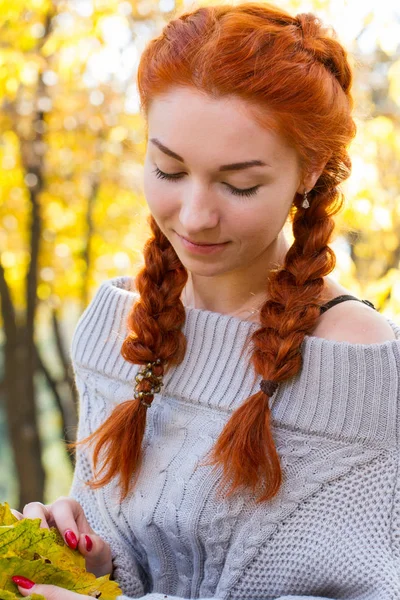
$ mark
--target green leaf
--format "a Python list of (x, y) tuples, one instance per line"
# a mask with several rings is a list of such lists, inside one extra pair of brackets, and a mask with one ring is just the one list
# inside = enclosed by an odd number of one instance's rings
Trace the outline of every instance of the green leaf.
[(3, 588), (9, 591), (13, 591), (15, 585), (10, 578), (17, 574), (33, 581), (38, 584), (44, 584), (55, 585), (81, 594), (99, 597), (100, 592), (102, 600), (115, 600), (116, 596), (122, 593), (115, 581), (110, 581), (108, 575), (97, 579), (93, 574), (88, 573), (84, 570), (77, 571), (63, 570), (59, 568), (45, 559), (30, 561), (29, 561), (16, 556), (7, 558), (0, 558), (0, 589)]
[[(12, 581), (11, 576), (18, 575), (26, 577), (37, 583), (56, 585), (74, 592), (108, 600), (115, 600), (122, 592), (117, 583), (109, 580), (109, 575), (98, 578), (86, 571), (84, 558), (77, 550), (73, 551), (65, 544), (62, 537), (56, 528), (49, 529), (40, 527), (40, 519), (15, 519), (13, 523), (9, 525), (10, 513), (5, 505), (0, 505), (0, 514), (4, 516), (4, 521), (0, 521), (0, 599), (9, 600), (20, 598), (16, 585)], [(39, 597), (35, 600), (43, 600)]]
[[(0, 524), (5, 525), (11, 525), (18, 521), (18, 520), (12, 513), (8, 504), (9, 503), (3, 503), (5, 504), (0, 504)], [(0, 600), (2, 600), (1, 597)]]
[(42, 556), (49, 559), (49, 560), (62, 568), (71, 568), (78, 567), (81, 569), (85, 569), (85, 558), (77, 551), (71, 550), (64, 542), (61, 536), (56, 528), (49, 529), (40, 527), (40, 519), (23, 519), (15, 522), (13, 525), (4, 526), (0, 526), (0, 556), (4, 557), (17, 555), (27, 559), (33, 560)]

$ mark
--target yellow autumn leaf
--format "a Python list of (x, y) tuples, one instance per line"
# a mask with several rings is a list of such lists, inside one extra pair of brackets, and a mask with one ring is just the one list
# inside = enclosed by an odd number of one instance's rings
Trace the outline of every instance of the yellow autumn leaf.
[(72, 571), (75, 567), (79, 570), (85, 569), (85, 561), (83, 556), (77, 551), (71, 550), (64, 542), (57, 529), (53, 528), (50, 529), (40, 528), (40, 519), (23, 519), (11, 525), (5, 526), (0, 526), (0, 556), (5, 558), (16, 555), (29, 560), (34, 560), (42, 555), (61, 568), (70, 568)]
[(0, 524), (3, 525), (11, 525), (19, 521), (18, 520), (12, 513), (8, 504), (9, 503), (5, 503), (0, 505)]
[[(84, 557), (76, 550), (72, 550), (66, 545), (57, 529), (53, 528), (49, 529), (40, 527), (40, 519), (15, 519), (7, 504), (0, 505), (0, 600), (13, 600), (20, 597), (16, 586), (10, 578), (15, 575), (20, 575), (39, 583), (56, 585), (74, 592), (95, 597), (100, 597), (104, 600), (115, 600), (122, 592), (117, 583), (109, 580), (109, 575), (98, 578), (86, 571)], [(32, 600), (41, 600), (39, 597), (34, 599), (32, 595)]]
[(0, 590), (14, 591), (15, 587), (11, 577), (17, 574), (33, 581), (38, 584), (44, 584), (55, 585), (69, 590), (74, 592), (99, 598), (101, 596), (102, 600), (115, 600), (117, 596), (123, 594), (116, 582), (110, 581), (109, 576), (97, 578), (93, 574), (89, 573), (84, 570), (79, 573), (68, 570), (63, 570), (54, 565), (47, 559), (42, 559), (31, 561), (16, 556), (7, 558), (0, 558)]

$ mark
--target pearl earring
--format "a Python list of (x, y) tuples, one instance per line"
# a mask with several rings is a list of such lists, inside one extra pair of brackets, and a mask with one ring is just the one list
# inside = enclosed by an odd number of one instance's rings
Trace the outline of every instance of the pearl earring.
[(304, 199), (302, 205), (302, 207), (306, 209), (310, 206), (309, 202), (307, 198), (307, 192), (305, 189), (304, 194)]

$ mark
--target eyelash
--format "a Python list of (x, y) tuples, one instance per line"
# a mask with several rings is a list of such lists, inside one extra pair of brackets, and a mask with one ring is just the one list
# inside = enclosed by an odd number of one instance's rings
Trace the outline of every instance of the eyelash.
[[(259, 185), (245, 190), (240, 190), (229, 185), (230, 184), (224, 184), (227, 185), (233, 195), (239, 196), (243, 196), (248, 197), (256, 194), (260, 186)], [(153, 171), (159, 179), (163, 179), (171, 181), (181, 179), (181, 175), (177, 174), (171, 175), (172, 174), (167, 174), (162, 171), (157, 167), (154, 171)]]

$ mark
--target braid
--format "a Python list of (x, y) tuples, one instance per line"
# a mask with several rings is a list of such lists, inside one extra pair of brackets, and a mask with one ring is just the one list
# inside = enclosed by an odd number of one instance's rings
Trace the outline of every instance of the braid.
[(145, 265), (136, 277), (135, 284), (140, 299), (136, 303), (128, 318), (128, 327), (131, 332), (122, 345), (121, 354), (128, 361), (139, 364), (144, 364), (149, 361), (159, 359), (164, 363), (179, 364), (183, 359), (186, 347), (186, 340), (181, 330), (185, 320), (185, 310), (180, 298), (184, 286), (188, 277), (187, 273), (166, 236), (162, 233), (154, 218), (150, 214), (149, 221), (153, 235), (145, 244), (143, 253)]
[[(273, 382), (282, 382), (293, 377), (301, 370), (302, 361), (300, 348), (305, 335), (313, 329), (320, 315), (319, 302), (324, 291), (324, 277), (334, 269), (336, 260), (334, 252), (328, 245), (335, 224), (330, 215), (340, 210), (340, 203), (332, 210), (332, 201), (338, 198), (338, 191), (330, 189), (315, 195), (308, 210), (297, 208), (293, 222), (294, 242), (286, 255), (283, 267), (269, 273), (268, 284), (268, 299), (260, 310), (261, 327), (252, 334), (253, 350), (251, 360), (256, 373)], [(261, 386), (263, 390), (248, 398), (233, 414), (211, 451), (210, 457), (204, 464), (224, 464), (224, 471), (219, 490), (231, 484), (228, 497), (241, 485), (251, 488), (253, 494), (260, 493), (259, 502), (265, 501), (275, 496), (282, 482), (282, 475), (279, 458), (271, 432), (270, 413), (267, 386)]]
[(335, 31), (331, 30), (331, 36), (328, 36), (328, 28), (324, 27), (320, 19), (311, 13), (300, 13), (295, 17), (294, 22), (302, 34), (302, 47), (309, 53), (329, 71), (337, 80), (345, 93), (348, 95), (352, 84), (352, 73), (348, 63), (347, 54), (342, 45), (337, 41)]
[[(151, 405), (155, 392), (159, 391), (154, 383), (161, 379), (164, 372), (164, 365), (179, 364), (183, 359), (186, 347), (186, 339), (181, 330), (185, 320), (185, 310), (180, 297), (188, 276), (173, 248), (156, 223), (151, 215), (149, 221), (153, 235), (146, 243), (144, 249), (145, 265), (136, 276), (135, 284), (140, 296), (129, 314), (127, 324), (130, 332), (122, 344), (121, 355), (127, 360), (135, 364), (147, 365), (145, 370), (136, 377), (137, 384), (134, 399), (119, 404), (105, 422), (93, 433), (78, 444), (96, 441), (93, 453), (94, 468), (97, 469), (101, 452), (106, 452), (107, 460), (95, 474), (95, 479), (88, 483), (93, 488), (101, 487), (109, 482), (116, 473), (120, 473), (121, 489), (121, 499), (125, 498), (137, 479), (142, 459), (142, 442), (145, 430), (147, 407)], [(151, 377), (146, 377), (146, 373), (150, 373)], [(146, 401), (142, 402), (143, 393)]]

